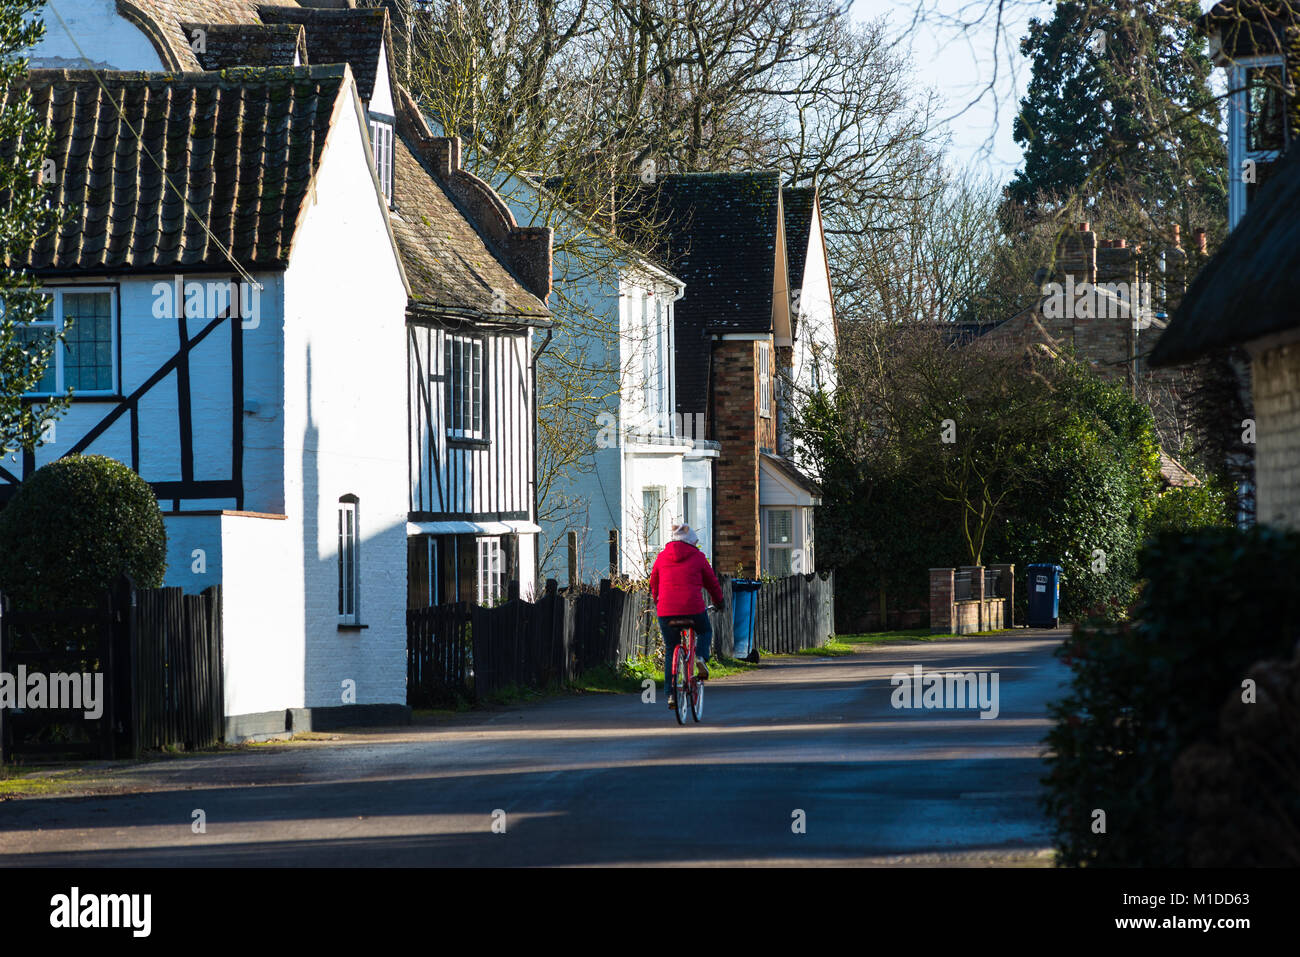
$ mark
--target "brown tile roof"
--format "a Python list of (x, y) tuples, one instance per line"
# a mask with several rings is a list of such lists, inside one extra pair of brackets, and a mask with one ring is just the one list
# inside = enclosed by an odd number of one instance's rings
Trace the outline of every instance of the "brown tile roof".
[[(52, 200), (72, 212), (60, 231), (8, 260), (9, 264), (47, 274), (177, 269), (228, 265), (227, 246), (241, 267), (282, 267), (287, 263), (300, 210), (317, 168), (338, 97), (347, 77), (347, 67), (325, 66), (180, 74), (103, 72), (77, 71), (33, 70), (26, 82), (0, 96), (0, 111), (30, 86), (33, 107), (53, 133), (48, 156), (55, 162)], [(13, 144), (0, 144), (0, 155), (8, 155)]]
[(1167, 485), (1174, 487), (1186, 487), (1199, 486), (1201, 482), (1197, 476), (1172, 457), (1162, 451), (1159, 454), (1160, 467), (1159, 471), (1162, 479)]
[(347, 63), (351, 66), (363, 101), (369, 101), (373, 93), (378, 71), (380, 51), (388, 45), (388, 11), (383, 8), (358, 8), (324, 9), (264, 4), (258, 7), (262, 22), (269, 24), (300, 24), (306, 28), (309, 62), (314, 64)]
[(294, 66), (296, 57), (300, 65), (308, 65), (305, 30), (298, 24), (267, 25), (184, 23), (183, 28), (194, 38), (200, 30), (202, 42), (193, 45), (200, 48), (196, 54), (204, 70), (210, 71), (242, 66)]
[[(452, 141), (432, 136), (404, 90), (398, 89), (403, 97), (398, 106), (398, 134), (395, 138), (394, 205), (393, 226), (412, 293), (412, 308), (436, 312), (473, 313), (474, 317), (505, 321), (545, 320), (550, 313), (539, 293), (549, 290), (550, 260), (550, 231), (519, 228), (500, 199), (482, 182), (458, 169), (457, 159), (445, 152)], [(534, 242), (539, 247), (526, 253), (546, 275), (517, 276), (510, 266), (520, 259), (484, 230), (473, 225), (496, 223), (503, 243)], [(472, 203), (478, 207), (472, 210), (463, 208)]]

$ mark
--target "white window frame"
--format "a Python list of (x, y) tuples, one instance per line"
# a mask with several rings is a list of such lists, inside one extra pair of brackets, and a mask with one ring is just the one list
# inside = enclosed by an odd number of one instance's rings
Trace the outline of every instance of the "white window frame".
[[(778, 551), (789, 553), (788, 569), (779, 577), (787, 577), (794, 574), (794, 552), (798, 547), (798, 537), (797, 522), (802, 517), (795, 514), (803, 510), (793, 506), (764, 508), (763, 537), (764, 565), (769, 574), (776, 575), (773, 569), (775, 565), (773, 554)], [(773, 516), (777, 513), (783, 513), (789, 516), (789, 533), (788, 540), (784, 542), (772, 542)]]
[[(486, 439), (487, 404), (487, 390), (485, 354), (487, 350), (484, 337), (447, 335), (444, 348), (444, 377), (446, 381), (446, 431), (448, 436), (455, 438)], [(465, 367), (465, 355), (470, 355), (468, 374)], [(476, 426), (474, 420), (475, 406), (479, 412)]]
[(394, 163), (394, 141), (395, 131), (392, 119), (373, 117), (369, 121), (369, 128), (372, 150), (376, 165), (376, 174), (386, 201), (391, 207), (393, 195)]
[(476, 600), (479, 605), (487, 607), (496, 603), (504, 593), (504, 579), (505, 571), (503, 567), (504, 553), (502, 549), (500, 536), (478, 536), (476, 540), (477, 576)]
[(358, 523), (359, 501), (355, 496), (345, 496), (338, 502), (338, 519), (339, 621), (340, 625), (355, 625), (360, 623), (360, 587), (359, 583), (360, 549), (360, 540)]
[(770, 354), (770, 344), (766, 341), (759, 341), (757, 351), (759, 390), (759, 410), (761, 416), (770, 418), (772, 413), (771, 391)]
[[(101, 389), (76, 388), (74, 395), (79, 396), (108, 396), (117, 395), (120, 387), (118, 377), (119, 353), (119, 323), (117, 290), (114, 286), (87, 286), (47, 287), (40, 290), (40, 295), (53, 297), (52, 320), (38, 320), (23, 324), (23, 328), (40, 329), (50, 329), (57, 335), (66, 329), (63, 302), (65, 294), (85, 294), (108, 293), (110, 308), (110, 387)], [(35, 391), (24, 394), (31, 396), (63, 395), (69, 389), (65, 377), (65, 357), (67, 346), (65, 342), (57, 342), (47, 369), (54, 368), (54, 389), (50, 391)]]
[[(1229, 229), (1235, 228), (1245, 211), (1247, 203), (1247, 185), (1242, 178), (1244, 160), (1252, 160), (1258, 163), (1276, 162), (1282, 154), (1281, 150), (1249, 150), (1247, 132), (1249, 121), (1249, 91), (1247, 83), (1250, 70), (1269, 67), (1281, 67), (1285, 78), (1285, 58), (1279, 54), (1239, 57), (1228, 69), (1229, 81)], [(1287, 110), (1283, 105), (1284, 139), (1289, 136)]]
[(656, 345), (657, 339), (657, 328), (652, 317), (654, 308), (652, 294), (642, 290), (638, 296), (639, 318), (642, 361), (642, 402), (647, 418), (652, 420), (659, 415), (656, 362), (658, 357)]
[[(641, 536), (644, 542), (646, 570), (647, 575), (654, 560), (665, 545), (663, 513), (667, 490), (662, 486), (644, 486), (641, 490)], [(653, 495), (657, 503), (652, 514), (646, 499), (648, 495)]]
[(681, 502), (682, 522), (698, 532), (696, 518), (698, 498), (698, 490), (691, 487), (682, 487), (681, 492)]

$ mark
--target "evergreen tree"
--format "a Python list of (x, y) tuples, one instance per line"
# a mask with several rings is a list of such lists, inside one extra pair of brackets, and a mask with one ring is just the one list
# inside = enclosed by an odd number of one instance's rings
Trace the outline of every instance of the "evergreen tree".
[(1225, 200), (1226, 153), (1218, 132), (1218, 112), (1208, 83), (1212, 67), (1204, 51), (1204, 39), (1194, 32), (1194, 19), (1201, 12), (1195, 0), (1103, 0), (1097, 3), (1060, 2), (1049, 20), (1031, 19), (1028, 34), (1021, 42), (1021, 52), (1032, 61), (1032, 78), (1014, 127), (1014, 139), (1025, 148), (1024, 164), (1006, 190), (1010, 201), (1031, 211), (1045, 198), (1090, 200), (1102, 193), (1125, 193), (1142, 204), (1154, 220), (1180, 221), (1176, 211), (1187, 197), (1217, 206)]

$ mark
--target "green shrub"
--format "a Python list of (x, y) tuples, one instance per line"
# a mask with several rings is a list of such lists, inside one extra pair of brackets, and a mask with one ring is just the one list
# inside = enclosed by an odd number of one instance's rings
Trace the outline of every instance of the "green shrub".
[(1212, 527), (1226, 527), (1232, 524), (1232, 512), (1234, 505), (1232, 498), (1225, 490), (1212, 483), (1194, 486), (1169, 488), (1156, 498), (1147, 521), (1147, 531), (1151, 536), (1165, 532), (1192, 531), (1199, 528)]
[(68, 456), (34, 471), (0, 514), (0, 588), (19, 609), (94, 607), (105, 589), (124, 571), (141, 587), (160, 587), (166, 570), (166, 535), (162, 514), (151, 488), (137, 473), (114, 459), (96, 456)]
[[(1178, 756), (1194, 745), (1218, 739), (1220, 707), (1257, 661), (1289, 657), (1300, 633), (1300, 535), (1268, 529), (1217, 528), (1188, 534), (1164, 533), (1147, 543), (1139, 561), (1145, 584), (1130, 623), (1081, 623), (1057, 653), (1074, 672), (1068, 696), (1049, 707), (1056, 725), (1046, 739), (1051, 750), (1044, 805), (1054, 828), (1059, 863), (1068, 866), (1185, 867), (1197, 822), (1174, 796), (1173, 769)], [(1094, 833), (1094, 810), (1105, 811), (1106, 832)]]

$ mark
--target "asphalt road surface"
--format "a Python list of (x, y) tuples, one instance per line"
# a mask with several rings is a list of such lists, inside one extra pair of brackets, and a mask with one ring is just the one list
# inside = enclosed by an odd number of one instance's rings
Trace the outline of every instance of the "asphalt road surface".
[[(678, 727), (659, 689), (653, 705), (635, 694), (571, 696), (400, 728), (342, 734), (337, 740), (286, 744), (118, 767), (98, 775), (90, 794), (0, 801), (0, 866), (232, 866), (808, 864), (1047, 864), (1048, 829), (1038, 806), (1047, 702), (1059, 694), (1067, 672), (1050, 654), (1064, 632), (1020, 632), (1003, 637), (865, 647), (851, 657), (767, 659), (759, 671), (708, 683), (703, 724)], [(928, 671), (990, 672), (998, 675), (999, 714), (982, 720), (977, 710), (895, 709), (890, 678), (918, 664)], [(206, 829), (196, 834), (197, 810)]]

